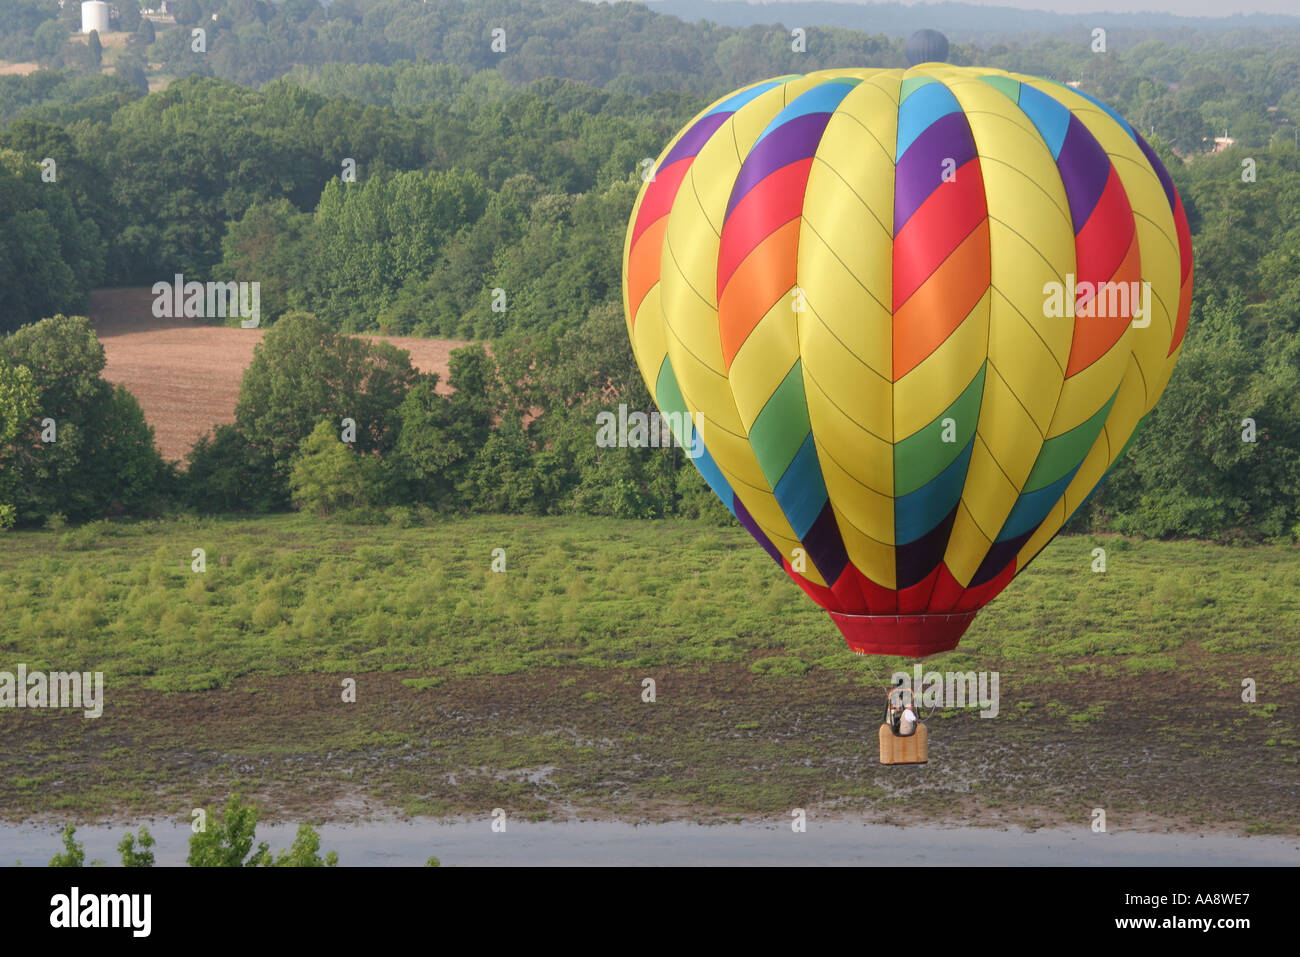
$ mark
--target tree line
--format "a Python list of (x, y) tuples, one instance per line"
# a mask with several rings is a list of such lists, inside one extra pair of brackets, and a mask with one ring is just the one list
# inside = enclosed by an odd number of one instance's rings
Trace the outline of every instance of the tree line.
[[(592, 4), (576, 0), (445, 0), (434, 4), (404, 0), (336, 0), (324, 6), (315, 0), (175, 0), (175, 26), (142, 18), (135, 3), (122, 3), (116, 28), (130, 34), (125, 46), (105, 51), (71, 36), (78, 29), (79, 3), (44, 0), (0, 0), (0, 57), (34, 60), (49, 68), (96, 73), (110, 66), (130, 86), (144, 90), (150, 76), (167, 79), (199, 74), (253, 87), (284, 76), (363, 64), (386, 68), (409, 60), (449, 66), (461, 78), (486, 74), (514, 88), (557, 77), (609, 92), (641, 95), (657, 91), (683, 91), (711, 97), (765, 77), (850, 65), (904, 67), (903, 39), (877, 31), (899, 29), (897, 10), (891, 16), (823, 5), (803, 11), (821, 24), (837, 18), (842, 26), (814, 25), (794, 17), (795, 10), (776, 6), (762, 16), (785, 16), (790, 22), (731, 26), (704, 19), (689, 23), (638, 4)], [(1020, 31), (952, 45), (949, 59), (957, 65), (979, 64), (1084, 84), (1145, 130), (1152, 129), (1183, 153), (1206, 151), (1225, 129), (1242, 145), (1258, 149), (1279, 133), (1291, 135), (1300, 117), (1300, 29), (1293, 24), (1232, 30), (1142, 25), (1134, 17), (1098, 19), (1110, 28), (1100, 51), (1091, 25), (1068, 20), (1051, 33), (1022, 13)], [(412, 86), (399, 91), (379, 81), (352, 92), (357, 95), (439, 96)], [(985, 16), (979, 11), (957, 7), (948, 15)], [(201, 50), (196, 50), (192, 30), (204, 30)], [(731, 16), (754, 20), (754, 12), (731, 11)]]
[(60, 316), (23, 327), (0, 340), (0, 526), (55, 526), (107, 516), (148, 515), (184, 508), (206, 513), (268, 512), (293, 508), (365, 523), (406, 523), (457, 513), (595, 514), (639, 519), (677, 515), (723, 521), (730, 517), (679, 449), (599, 448), (595, 441), (597, 414), (613, 400), (643, 410), (652, 407), (627, 350), (620, 313), (603, 305), (570, 329), (508, 335), (488, 349), (479, 344), (452, 352), (448, 381), (454, 392), (440, 392), (438, 376), (415, 371), (405, 350), (337, 332), (313, 313), (289, 313), (268, 330), (243, 378), (234, 424), (218, 426), (191, 449), (185, 468), (162, 461), (138, 404), (126, 390), (103, 381), (104, 351), (86, 319)]
[(0, 131), (0, 171), (15, 199), (0, 207), (3, 240), (15, 263), (49, 262), (20, 288), (5, 282), (0, 293), (0, 330), (78, 308), (95, 285), (148, 285), (180, 273), (197, 280), (231, 276), (263, 282), (270, 319), (291, 308), (316, 311), (340, 328), (446, 335), (496, 335), (508, 321), (491, 307), (490, 289), (503, 288), (515, 306), (509, 323), (550, 324), (561, 313), (573, 317), (617, 288), (622, 226), (637, 192), (639, 164), (705, 103), (697, 97), (614, 97), (564, 81), (485, 100), (469, 90), (452, 104), (427, 103), (416, 113), (313, 92), (283, 80), (257, 91), (195, 77), (142, 99), (117, 86), (102, 96), (39, 76), (23, 80), (36, 88), (82, 99), (74, 118), (53, 105), (27, 109)]
[[(303, 68), (258, 90), (192, 76), (147, 97), (118, 78), (52, 74), (0, 78), (0, 331), (0, 454), (0, 514), (21, 525), (141, 512), (168, 502), (209, 510), (303, 508), (346, 511), (414, 508), (640, 516), (719, 513), (680, 451), (597, 448), (594, 413), (619, 402), (650, 409), (622, 329), (619, 255), (642, 166), (709, 98), (691, 92), (635, 92), (546, 77), (519, 89), (497, 69), (468, 74), (451, 64), (411, 63)], [(1290, 137), (1185, 159), (1157, 134), (1154, 141), (1186, 202), (1196, 250), (1196, 292), (1186, 349), (1164, 399), (1117, 468), (1074, 525), (1149, 534), (1290, 539), (1300, 522), (1299, 346), (1300, 336), (1300, 158)], [(177, 271), (189, 279), (260, 281), (269, 337), (244, 382), (236, 424), (216, 429), (178, 470), (158, 459), (134, 399), (100, 380), (103, 355), (85, 323), (59, 317), (81, 313), (91, 287), (168, 282)], [(1289, 52), (1236, 53), (1242, 68), (1228, 71), (1210, 51), (1204, 67), (1186, 66), (1180, 54), (1146, 50), (1142, 64), (1164, 59), (1187, 71), (1177, 90), (1272, 96), (1294, 68)], [(492, 347), (455, 356), (445, 396), (396, 351), (361, 346), (341, 333), (360, 331), (473, 338)], [(1115, 93), (1135, 110), (1160, 108), (1168, 77), (1157, 72)], [(276, 342), (296, 342), (329, 376), (304, 368)], [(313, 396), (313, 403), (268, 408), (274, 394)], [(355, 443), (338, 443), (345, 417), (358, 423)], [(60, 442), (42, 441), (44, 419), (54, 420)]]

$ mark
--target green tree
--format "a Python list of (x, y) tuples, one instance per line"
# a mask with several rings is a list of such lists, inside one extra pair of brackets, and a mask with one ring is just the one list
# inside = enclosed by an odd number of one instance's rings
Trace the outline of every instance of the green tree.
[[(50, 19), (45, 21), (35, 32), (33, 44), (37, 58), (42, 61), (48, 61), (55, 57), (69, 39), (69, 30), (66, 24), (58, 19)], [(74, 5), (70, 3), (66, 5), (70, 7)]]
[(117, 29), (126, 33), (133, 33), (137, 31), (141, 23), (145, 22), (139, 3), (135, 0), (125, 0), (118, 4), (119, 14)]
[(467, 465), (465, 478), (461, 484), (462, 495), (475, 511), (518, 513), (542, 511), (544, 504), (541, 500), (540, 470), (535, 463), (531, 441), (525, 430), (517, 421), (508, 420), (491, 432), (483, 446)]
[(256, 276), (261, 284), (261, 306), (264, 322), (274, 322), (290, 308), (294, 292), (303, 286), (306, 265), (309, 260), (306, 233), (312, 219), (310, 214), (299, 213), (286, 198), (251, 205), (242, 217), (230, 223), (222, 242), (223, 260), (216, 271), (217, 279), (237, 281)]
[(176, 23), (182, 26), (191, 26), (197, 23), (203, 17), (203, 9), (199, 0), (174, 0), (173, 7), (173, 16)]
[(170, 475), (153, 445), (153, 435), (136, 400), (123, 387), (114, 387), (99, 376), (106, 364), (103, 349), (85, 317), (57, 316), (22, 328), (0, 340), (0, 365), (25, 366), (31, 373), (31, 383), (37, 395), (36, 408), (10, 442), (0, 448), (0, 471), (10, 474), (18, 521), (38, 524), (55, 511), (75, 520), (94, 518), (114, 510), (138, 511), (170, 489)]
[(0, 333), (59, 312), (71, 312), (81, 307), (91, 286), (103, 276), (104, 248), (94, 223), (80, 220), (66, 193), (43, 182), (41, 167), (13, 150), (0, 150)]
[(155, 846), (155, 840), (147, 828), (142, 826), (139, 830), (138, 836), (126, 833), (117, 846), (123, 867), (152, 867), (155, 863), (155, 858), (151, 849)]
[(216, 427), (211, 436), (202, 436), (187, 456), (188, 465), (182, 481), (185, 499), (190, 506), (204, 513), (214, 513), (244, 511), (263, 512), (276, 508), (282, 501), (277, 489), (269, 486), (267, 479), (271, 465), (269, 459), (255, 451), (237, 425), (224, 424)]
[[(73, 271), (77, 289), (87, 289), (99, 283), (108, 272), (114, 254), (101, 239), (121, 230), (122, 219), (113, 199), (112, 179), (96, 149), (85, 150), (81, 141), (64, 127), (24, 116), (16, 119), (0, 134), (0, 146), (22, 154), (33, 169), (50, 157), (58, 164), (49, 171), (57, 176), (58, 192), (65, 195), (70, 204), (72, 215), (64, 219), (51, 208), (60, 238), (61, 256)], [(40, 318), (61, 310), (48, 305), (27, 319)], [(92, 87), (82, 92), (81, 96), (103, 96), (102, 87)], [(73, 234), (64, 238), (65, 229), (72, 230)], [(42, 189), (48, 190), (51, 184), (42, 182)]]
[(348, 444), (341, 441), (335, 424), (329, 420), (322, 420), (302, 444), (293, 459), (289, 482), (293, 503), (298, 509), (324, 515), (340, 510), (380, 505), (385, 497), (385, 477), (378, 457), (353, 451)]
[(479, 495), (470, 476), (485, 449), (492, 443), (493, 424), (500, 414), (500, 384), (495, 361), (480, 344), (452, 351), (448, 383), (454, 391), (447, 397), (436, 392), (436, 377), (427, 377), (411, 388), (398, 411), (401, 425), (394, 456), (394, 471), (407, 481), (411, 497), (445, 508), (468, 507), (477, 503)]
[(17, 499), (20, 492), (20, 475), (10, 464), (17, 452), (10, 445), (33, 418), (39, 402), (39, 397), (30, 368), (10, 364), (0, 354), (0, 529), (11, 527), (17, 519)]
[[(1300, 341), (1293, 338), (1273, 345), (1263, 363), (1243, 331), (1244, 299), (1239, 293), (1224, 298), (1212, 297), (1195, 309), (1186, 342), (1165, 393), (1096, 497), (1094, 513), (1118, 531), (1155, 536), (1217, 537), (1228, 534), (1289, 540), (1300, 511), (1300, 398)], [(1255, 422), (1256, 441), (1242, 441), (1246, 418)]]
[[(332, 851), (321, 857), (319, 836), (311, 826), (301, 825), (290, 848), (273, 855), (268, 844), (260, 841), (254, 846), (256, 828), (260, 815), (254, 805), (244, 805), (239, 795), (232, 795), (215, 826), (209, 825), (205, 830), (191, 835), (187, 864), (196, 867), (313, 866), (337, 866), (338, 854)], [(215, 815), (210, 810), (207, 815), (210, 821)]]
[(137, 55), (133, 53), (124, 55), (119, 59), (114, 68), (114, 73), (135, 88), (143, 93), (148, 93), (149, 87), (145, 62)]
[(122, 281), (147, 285), (178, 272), (204, 276), (221, 259), (221, 239), (227, 223), (241, 216), (253, 204), (305, 192), (307, 183), (324, 177), (320, 162), (312, 162), (308, 143), (281, 128), (280, 119), (261, 109), (262, 95), (193, 75), (172, 83), (166, 90), (128, 104), (114, 112), (110, 131), (102, 131), (96, 138), (110, 154), (105, 161), (115, 171), (146, 170), (148, 175), (122, 174), (113, 177), (112, 191), (125, 223), (114, 244), (121, 247)]
[(55, 854), (48, 863), (48, 867), (81, 867), (85, 865), (85, 853), (84, 846), (75, 839), (76, 827), (70, 823), (65, 826), (62, 834), (63, 852)]
[(269, 492), (288, 502), (288, 480), (292, 459), (300, 444), (323, 419), (339, 430), (343, 419), (348, 417), (356, 422), (356, 452), (386, 454), (396, 441), (400, 422), (398, 411), (408, 388), (421, 377), (411, 365), (409, 354), (386, 343), (376, 343), (335, 333), (313, 314), (297, 313), (286, 315), (267, 332), (243, 378), (235, 419), (250, 447), (250, 454), (265, 464)]
[(282, 14), (290, 23), (299, 23), (320, 12), (321, 6), (318, 0), (283, 0), (281, 7)]
[(372, 176), (357, 184), (344, 184), (335, 178), (326, 186), (316, 211), (313, 229), (314, 240), (308, 286), (314, 307), (336, 327), (353, 331), (370, 326), (406, 281), (426, 275), (439, 260), (443, 246), (457, 230), (481, 217), (488, 196), (477, 175), (454, 169), (446, 172), (403, 172), (390, 177)]
[[(254, 846), (255, 832), (260, 813), (255, 806), (243, 804), (240, 795), (232, 795), (220, 817), (210, 810), (206, 814), (208, 827), (190, 836), (187, 864), (194, 867), (250, 867), (271, 864), (270, 846), (263, 842)], [(215, 825), (211, 821), (217, 817)]]
[(90, 54), (91, 62), (98, 67), (102, 62), (103, 52), (103, 46), (99, 34), (97, 30), (91, 30), (87, 39), (87, 46)]
[(322, 859), (320, 855), (320, 838), (315, 829), (303, 823), (299, 828), (290, 848), (279, 853), (276, 857), (273, 866), (282, 867), (335, 867), (338, 863), (338, 853), (330, 850)]

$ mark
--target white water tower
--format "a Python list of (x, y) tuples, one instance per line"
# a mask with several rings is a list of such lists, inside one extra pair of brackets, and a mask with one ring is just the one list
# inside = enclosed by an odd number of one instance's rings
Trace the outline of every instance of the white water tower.
[(110, 20), (110, 11), (109, 4), (100, 0), (89, 0), (81, 4), (82, 20), (82, 34), (88, 34), (93, 31), (98, 31), (101, 36), (109, 32)]

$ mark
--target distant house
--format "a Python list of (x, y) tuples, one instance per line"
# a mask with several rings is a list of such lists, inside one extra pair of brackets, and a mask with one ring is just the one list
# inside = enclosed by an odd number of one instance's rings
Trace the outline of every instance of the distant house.
[(1214, 137), (1214, 146), (1212, 151), (1216, 153), (1224, 151), (1235, 144), (1235, 139), (1227, 136), (1225, 130), (1225, 136)]

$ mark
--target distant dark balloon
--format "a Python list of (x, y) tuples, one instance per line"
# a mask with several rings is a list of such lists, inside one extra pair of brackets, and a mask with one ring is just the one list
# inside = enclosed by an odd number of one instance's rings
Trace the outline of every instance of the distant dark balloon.
[(943, 62), (947, 59), (949, 47), (948, 41), (945, 35), (937, 31), (929, 29), (923, 29), (913, 34), (906, 43), (905, 51), (909, 64), (913, 66), (928, 62)]

